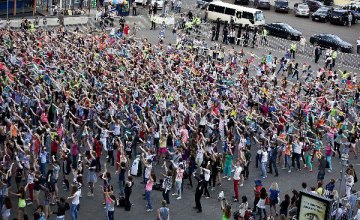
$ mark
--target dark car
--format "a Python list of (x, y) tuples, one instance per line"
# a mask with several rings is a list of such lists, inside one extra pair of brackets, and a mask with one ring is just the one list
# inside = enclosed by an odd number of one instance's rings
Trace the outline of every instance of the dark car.
[(331, 13), (331, 9), (326, 7), (321, 7), (323, 8), (320, 8), (315, 12), (311, 15), (312, 20), (315, 21), (325, 22), (329, 21), (330, 15)]
[(275, 22), (276, 23), (265, 24), (264, 27), (268, 32), (269, 35), (277, 36), (291, 40), (300, 40), (300, 38), (302, 35), (303, 34), (289, 25), (285, 23)]
[(348, 25), (349, 19), (349, 13), (353, 14), (352, 15), (352, 19), (351, 23), (354, 24), (356, 23), (356, 18), (354, 14), (351, 11), (343, 9), (334, 9), (331, 13), (329, 19), (330, 23), (333, 24), (337, 24), (344, 25), (344, 26)]
[(289, 11), (289, 4), (288, 0), (276, 0), (275, 2), (274, 9), (275, 7), (275, 12), (284, 12), (288, 13)]
[(349, 5), (344, 7), (343, 9), (349, 10), (354, 14), (357, 21), (360, 20), (360, 3), (356, 4), (357, 3), (353, 3)]
[(332, 49), (339, 50), (343, 52), (351, 53), (352, 52), (353, 46), (349, 43), (343, 40), (337, 36), (332, 34), (315, 34), (310, 37), (310, 43), (314, 45), (319, 45), (320, 47), (329, 48), (331, 47)]
[(235, 0), (234, 3), (234, 4), (247, 5), (249, 4), (249, 0)]
[(254, 5), (256, 8), (269, 9), (270, 9), (271, 5), (270, 4), (270, 0), (254, 0)]
[(316, 11), (320, 8), (325, 6), (321, 3), (321, 2), (313, 0), (306, 0), (305, 2), (309, 7), (309, 9), (311, 13)]
[(197, 7), (203, 9), (207, 8), (207, 7), (209, 4), (210, 3), (214, 1), (212, 0), (197, 0)]

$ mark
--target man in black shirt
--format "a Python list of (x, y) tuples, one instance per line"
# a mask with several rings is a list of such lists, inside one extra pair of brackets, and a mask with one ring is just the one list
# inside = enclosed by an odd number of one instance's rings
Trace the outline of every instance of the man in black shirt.
[(196, 188), (195, 196), (195, 200), (196, 206), (195, 205), (194, 209), (198, 209), (198, 211), (196, 212), (200, 213), (202, 212), (202, 208), (200, 200), (204, 190), (204, 184), (205, 182), (203, 173), (202, 175), (201, 173), (200, 177), (195, 176), (195, 179), (198, 180), (198, 184)]

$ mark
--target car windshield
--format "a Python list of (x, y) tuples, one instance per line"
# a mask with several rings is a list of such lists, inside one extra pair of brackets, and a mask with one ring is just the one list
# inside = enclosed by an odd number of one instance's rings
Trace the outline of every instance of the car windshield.
[(283, 27), (288, 30), (291, 31), (295, 31), (295, 29), (289, 25), (287, 24), (283, 24)]
[(324, 14), (329, 10), (327, 9), (323, 9), (321, 8), (317, 10), (316, 13), (319, 13)]
[(284, 7), (288, 6), (288, 2), (280, 1), (276, 3), (278, 4), (277, 5)]
[(301, 9), (309, 9), (308, 5), (299, 5), (298, 8)]
[(255, 21), (260, 21), (264, 20), (264, 16), (262, 12), (261, 11), (257, 11), (255, 14)]
[(336, 41), (340, 42), (343, 40), (341, 38), (335, 35), (330, 35), (330, 38), (334, 39)]
[(334, 16), (341, 16), (343, 13), (339, 11), (333, 11), (332, 14)]

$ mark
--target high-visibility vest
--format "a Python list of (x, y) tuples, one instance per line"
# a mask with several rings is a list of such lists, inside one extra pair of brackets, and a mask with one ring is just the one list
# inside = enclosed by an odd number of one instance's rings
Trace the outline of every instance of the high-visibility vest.
[(268, 34), (268, 32), (265, 28), (263, 31), (263, 35), (265, 38)]
[(294, 43), (291, 44), (291, 49), (292, 51), (296, 51), (296, 44)]
[(337, 57), (337, 52), (335, 51), (333, 51), (332, 55), (332, 59), (336, 59)]

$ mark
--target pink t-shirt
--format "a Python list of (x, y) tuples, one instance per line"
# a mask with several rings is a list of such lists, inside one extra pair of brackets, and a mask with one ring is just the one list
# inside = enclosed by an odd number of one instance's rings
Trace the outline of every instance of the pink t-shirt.
[(153, 182), (150, 180), (149, 179), (146, 185), (146, 189), (145, 187), (146, 191), (151, 191), (153, 186)]

